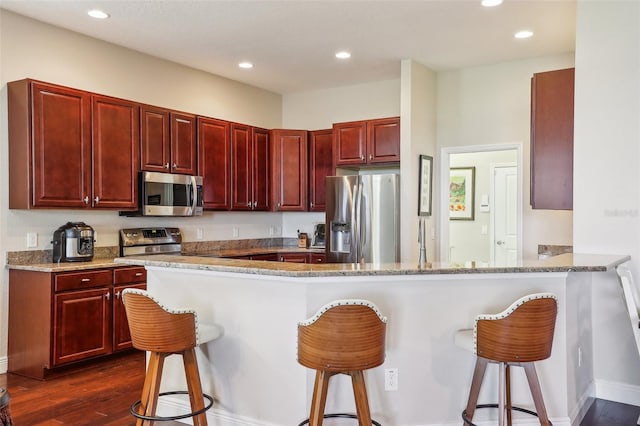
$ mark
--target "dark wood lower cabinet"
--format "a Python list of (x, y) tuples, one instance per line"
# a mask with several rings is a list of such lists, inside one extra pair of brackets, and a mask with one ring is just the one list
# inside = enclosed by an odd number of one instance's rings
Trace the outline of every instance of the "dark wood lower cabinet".
[(145, 288), (146, 272), (143, 267), (124, 267), (57, 273), (18, 270), (9, 270), (9, 314), (8, 371), (37, 379), (45, 379), (58, 368), (82, 361), (104, 356), (131, 347), (130, 337), (124, 309), (119, 296), (122, 290), (127, 287)]
[(322, 253), (311, 253), (289, 252), (285, 252), (281, 253), (271, 253), (254, 255), (234, 256), (234, 258), (238, 259), (255, 260), (274, 261), (298, 263), (310, 263), (317, 264), (326, 262), (326, 256)]

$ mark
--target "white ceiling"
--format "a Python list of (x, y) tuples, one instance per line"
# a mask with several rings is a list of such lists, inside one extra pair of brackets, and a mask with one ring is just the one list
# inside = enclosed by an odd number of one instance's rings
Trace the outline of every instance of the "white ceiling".
[[(483, 8), (478, 0), (430, 0), (396, 1), (348, 0), (229, 1), (209, 0), (148, 0), (144, 1), (74, 0), (0, 0), (0, 7), (27, 16), (122, 46), (279, 93), (286, 93), (399, 78), (401, 59), (413, 59), (436, 71), (461, 68), (558, 53), (575, 51), (575, 0), (507, 0), (496, 8)], [(86, 11), (99, 7), (112, 16), (102, 22), (88, 17)], [(535, 34), (531, 39), (517, 40), (512, 35), (520, 29), (531, 29)], [(343, 49), (353, 52), (351, 60), (341, 61), (334, 58), (335, 52)], [(238, 69), (237, 64), (245, 59), (256, 64), (252, 70)]]

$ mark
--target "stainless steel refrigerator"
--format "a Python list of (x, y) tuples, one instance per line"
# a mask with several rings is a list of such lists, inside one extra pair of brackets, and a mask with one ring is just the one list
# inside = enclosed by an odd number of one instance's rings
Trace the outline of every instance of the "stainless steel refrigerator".
[(399, 238), (400, 226), (399, 175), (394, 174), (331, 176), (326, 178), (326, 219), (325, 230), (327, 263), (355, 263), (359, 262), (376, 263), (398, 262), (400, 257), (400, 243)]

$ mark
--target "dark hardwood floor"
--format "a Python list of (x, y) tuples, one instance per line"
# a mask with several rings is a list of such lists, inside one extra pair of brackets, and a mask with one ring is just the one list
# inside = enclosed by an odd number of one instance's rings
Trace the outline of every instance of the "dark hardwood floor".
[[(145, 371), (144, 353), (135, 351), (97, 362), (89, 366), (46, 381), (35, 380), (9, 373), (0, 375), (0, 387), (6, 388), (10, 395), (10, 411), (15, 426), (50, 426), (54, 425), (95, 426), (135, 426), (135, 419), (129, 412), (131, 404), (140, 398)], [(163, 426), (175, 426), (183, 424), (176, 422), (162, 422)]]
[(635, 426), (640, 414), (640, 407), (600, 399), (596, 399), (585, 416), (580, 426)]
[[(15, 426), (45, 426), (62, 425), (85, 426), (135, 426), (135, 420), (129, 412), (130, 405), (140, 397), (145, 372), (144, 353), (135, 351), (97, 362), (89, 366), (46, 381), (35, 380), (9, 373), (0, 375), (0, 387), (6, 388), (10, 395), (10, 410)], [(640, 414), (640, 407), (603, 400), (595, 400), (579, 426), (635, 426)], [(163, 422), (162, 426), (178, 426), (184, 424), (177, 422)]]

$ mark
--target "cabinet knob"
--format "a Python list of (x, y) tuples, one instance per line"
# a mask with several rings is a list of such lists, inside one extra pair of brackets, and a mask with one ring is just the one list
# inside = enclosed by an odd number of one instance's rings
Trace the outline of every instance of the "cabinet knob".
[(115, 294), (115, 298), (118, 299), (120, 298), (120, 291), (117, 291)]
[(99, 196), (96, 196), (94, 199), (95, 204), (98, 204), (100, 200)]
[(252, 207), (252, 203), (250, 200), (247, 204), (248, 207)]
[(369, 160), (372, 160), (373, 159), (373, 155), (371, 153), (369, 156)]
[(365, 159), (364, 154), (363, 156), (362, 154), (360, 158), (363, 162)]
[(173, 163), (173, 169), (177, 169), (177, 167), (178, 167), (176, 163)]
[(166, 163), (164, 166), (165, 169), (169, 169), (170, 167), (169, 163)]
[(108, 293), (105, 293), (105, 298), (108, 300), (110, 300), (110, 292), (106, 292)]
[(85, 196), (83, 200), (84, 203), (87, 204), (89, 203), (89, 197), (87, 196)]
[(257, 201), (254, 201), (253, 204), (252, 208), (253, 206), (254, 210), (257, 206)]
[(281, 205), (282, 204), (278, 202), (277, 204), (277, 208), (280, 209)]
[(314, 207), (314, 203), (312, 202), (310, 202), (310, 207), (313, 208)]

